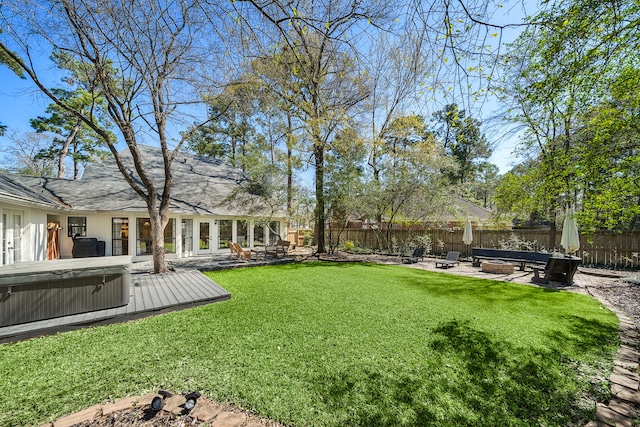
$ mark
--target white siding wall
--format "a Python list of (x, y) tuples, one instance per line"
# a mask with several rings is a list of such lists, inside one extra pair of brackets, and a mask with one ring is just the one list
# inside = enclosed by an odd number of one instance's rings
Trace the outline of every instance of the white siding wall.
[[(3, 242), (2, 229), (2, 213), (17, 212), (21, 214), (22, 220), (22, 228), (21, 230), (22, 236), (20, 249), (22, 262), (31, 261), (42, 261), (46, 260), (47, 231), (47, 213), (57, 213), (36, 208), (17, 205), (4, 202), (0, 204), (0, 242)], [(0, 266), (4, 261), (0, 255)]]
[(115, 212), (111, 213), (82, 213), (76, 212), (74, 213), (69, 213), (61, 219), (63, 229), (61, 235), (61, 254), (62, 258), (72, 258), (73, 238), (68, 236), (68, 217), (86, 217), (87, 232), (85, 237), (97, 238), (98, 240), (105, 241), (105, 256), (112, 256), (112, 218), (116, 217), (129, 219), (129, 255), (135, 256), (135, 251), (131, 248), (135, 248), (135, 217), (128, 213)]
[(47, 212), (42, 210), (30, 209), (25, 211), (24, 217), (25, 229), (25, 233), (23, 239), (23, 261), (29, 261), (46, 260), (47, 250)]
[[(105, 242), (105, 256), (112, 256), (112, 217), (129, 218), (129, 254), (137, 261), (152, 259), (148, 256), (136, 257), (137, 218), (145, 218), (149, 216), (145, 213), (125, 213), (121, 212), (101, 213), (89, 213), (47, 210), (10, 204), (2, 202), (0, 206), (0, 222), (2, 212), (9, 210), (21, 212), (23, 221), (22, 256), (22, 261), (46, 261), (47, 237), (47, 215), (55, 215), (60, 221), (60, 250), (61, 258), (72, 258), (73, 239), (68, 236), (68, 217), (86, 217), (87, 231), (87, 237), (94, 237)], [(210, 250), (206, 253), (227, 253), (228, 249), (219, 249), (218, 237), (219, 233), (218, 220), (223, 219), (233, 220), (233, 218), (184, 216), (193, 220), (193, 243), (194, 247), (190, 253), (195, 255), (198, 251), (199, 221), (210, 221)], [(182, 257), (186, 248), (182, 248), (181, 215), (172, 215), (176, 223), (176, 254), (167, 254), (167, 258)], [(249, 221), (250, 242), (253, 242), (253, 222)], [(237, 240), (237, 226), (234, 220), (233, 227), (233, 238)], [(269, 232), (267, 228), (264, 239), (267, 241)], [(0, 223), (0, 242), (2, 239), (2, 228)], [(285, 223), (281, 221), (281, 230), (284, 230)], [(0, 256), (0, 266), (2, 261)]]

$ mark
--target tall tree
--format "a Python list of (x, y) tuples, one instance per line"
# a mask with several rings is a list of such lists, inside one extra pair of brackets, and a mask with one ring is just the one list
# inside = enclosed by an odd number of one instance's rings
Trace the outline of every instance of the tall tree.
[[(347, 41), (358, 24), (369, 20), (374, 22), (386, 14), (388, 5), (378, 0), (372, 0), (359, 3), (344, 1), (304, 1), (294, 4), (275, 1), (250, 1), (252, 10), (264, 19), (264, 26), (269, 26), (274, 30), (267, 46), (268, 50), (259, 52), (258, 56), (266, 59), (275, 68), (267, 76), (278, 80), (274, 87), (288, 90), (274, 90), (304, 124), (307, 137), (310, 142), (315, 170), (315, 187), (316, 205), (315, 222), (318, 253), (326, 252), (324, 237), (325, 219), (325, 157), (337, 132), (356, 106), (368, 96), (362, 77), (358, 74), (356, 60), (357, 52), (351, 38)], [(247, 16), (248, 11), (242, 10), (239, 15)]]
[(478, 168), (476, 178), (473, 184), (473, 194), (475, 199), (484, 207), (488, 209), (492, 208), (494, 204), (493, 199), (498, 182), (499, 176), (499, 167), (489, 162), (483, 162), (478, 165)]
[(205, 126), (201, 126), (198, 132), (198, 138), (191, 137), (198, 144), (191, 146), (200, 154), (208, 154), (227, 159), (230, 163), (246, 172), (247, 171), (246, 158), (247, 147), (255, 137), (256, 130), (253, 122), (256, 110), (255, 105), (256, 101), (253, 87), (249, 84), (241, 82), (235, 82), (226, 88), (224, 92), (214, 97), (208, 97), (207, 102), (208, 114), (211, 121)]
[(445, 150), (457, 162), (458, 170), (451, 177), (452, 183), (464, 186), (475, 179), (479, 166), (490, 157), (492, 150), (485, 136), (480, 129), (481, 124), (477, 119), (467, 116), (465, 110), (460, 110), (457, 104), (449, 104), (442, 110), (436, 112), (432, 115), (441, 126), (434, 132), (442, 140)]
[[(38, 132), (47, 132), (56, 135), (53, 139), (52, 144), (39, 152), (36, 156), (57, 160), (58, 168), (57, 178), (65, 178), (65, 161), (70, 153), (73, 164), (73, 180), (79, 179), (79, 166), (91, 162), (95, 162), (109, 153), (99, 149), (100, 143), (100, 137), (77, 116), (60, 107), (55, 103), (51, 103), (45, 111), (49, 116), (40, 116), (30, 120), (31, 126)], [(85, 115), (89, 116), (89, 109), (94, 108), (94, 117), (101, 117), (97, 110), (104, 107), (99, 100), (94, 100), (91, 95), (81, 88), (71, 91), (54, 87), (51, 92), (75, 109), (85, 111)]]
[(523, 125), (524, 129), (522, 140), (523, 149), (530, 153), (529, 157), (537, 156), (537, 168), (527, 170), (532, 174), (531, 181), (540, 183), (544, 190), (536, 193), (539, 197), (538, 201), (543, 204), (540, 209), (550, 225), (549, 235), (551, 247), (556, 247), (557, 218), (567, 201), (566, 196), (573, 193), (570, 188), (570, 171), (567, 167), (570, 163), (572, 144), (572, 137), (578, 118), (581, 95), (580, 86), (586, 83), (580, 74), (565, 76), (565, 68), (574, 68), (579, 61), (580, 53), (584, 46), (577, 45), (575, 39), (565, 41), (574, 49), (561, 61), (556, 61), (555, 50), (559, 41), (554, 28), (533, 26), (524, 31), (510, 47), (510, 51), (506, 58), (507, 63), (510, 67), (507, 94), (510, 100), (511, 108), (507, 118)]
[(423, 51), (424, 35), (418, 30), (395, 38), (388, 34), (381, 34), (379, 38), (371, 41), (370, 50), (362, 56), (368, 78), (366, 83), (371, 90), (361, 117), (366, 126), (362, 126), (362, 134), (369, 143), (368, 163), (373, 179), (379, 181), (383, 168), (389, 164), (383, 159), (389, 154), (386, 145), (386, 136), (394, 132), (391, 128), (394, 122), (397, 128), (400, 123), (396, 121), (403, 118), (418, 117), (414, 112), (416, 106), (424, 96), (422, 86), (424, 86), (424, 77), (430, 70), (428, 64), (428, 56)]
[[(212, 57), (217, 51), (216, 46), (208, 43), (215, 34), (210, 25), (214, 22), (203, 19), (200, 1), (167, 2), (159, 0), (134, 0), (126, 3), (88, 0), (63, 0), (28, 3), (21, 1), (6, 1), (0, 11), (3, 27), (8, 30), (0, 38), (0, 52), (12, 58), (37, 86), (59, 106), (80, 119), (98, 134), (111, 152), (124, 178), (130, 186), (146, 203), (151, 225), (154, 272), (167, 272), (164, 245), (164, 230), (169, 220), (169, 203), (173, 184), (172, 163), (188, 135), (184, 135), (172, 143), (170, 127), (181, 113), (181, 106), (202, 101), (194, 92), (198, 84), (195, 78), (211, 73)], [(75, 106), (48, 89), (31, 56), (36, 44), (49, 44), (55, 52), (66, 52), (78, 65), (74, 70), (74, 76), (94, 101), (104, 100), (109, 116), (126, 144), (135, 168), (130, 172), (117, 149), (113, 135), (97, 125), (92, 112)], [(138, 147), (145, 135), (161, 148), (164, 165), (164, 180), (156, 183), (149, 174)], [(26, 60), (12, 52), (13, 45)]]
[(10, 134), (9, 138), (12, 142), (8, 147), (1, 151), (4, 153), (0, 168), (11, 172), (20, 174), (47, 177), (52, 177), (56, 175), (56, 162), (50, 158), (39, 157), (37, 154), (51, 144), (51, 137), (49, 136), (34, 132), (26, 132), (17, 134)]
[(420, 116), (409, 116), (393, 120), (386, 134), (387, 138), (384, 146), (388, 147), (388, 154), (380, 158), (380, 173), (378, 177), (372, 175), (366, 184), (359, 203), (360, 216), (375, 224), (375, 230), (380, 246), (390, 251), (394, 250), (391, 231), (395, 225), (417, 223), (430, 219), (445, 211), (450, 199), (449, 186), (442, 171), (454, 167), (434, 137), (426, 132), (426, 125)]
[(508, 90), (504, 93), (510, 102), (510, 113), (505, 116), (524, 126), (522, 149), (535, 156), (538, 168), (529, 170), (531, 182), (538, 181), (545, 189), (539, 201), (545, 201), (544, 214), (551, 224), (550, 233), (551, 243), (555, 247), (556, 217), (566, 205), (581, 204), (590, 185), (582, 182), (580, 166), (581, 147), (586, 141), (578, 133), (590, 108), (601, 104), (607, 96), (609, 84), (627, 65), (637, 63), (638, 33), (640, 18), (640, 8), (632, 2), (593, 2), (586, 0), (561, 0), (544, 4), (546, 9), (530, 19), (530, 25), (513, 44), (504, 59), (507, 66)]
[[(294, 170), (300, 168), (300, 160), (293, 151), (297, 149), (296, 120), (288, 105), (284, 104), (280, 98), (273, 95), (273, 88), (261, 86), (263, 82), (256, 66), (257, 76), (234, 82), (225, 89), (224, 93), (207, 101), (211, 122), (192, 135), (188, 143), (190, 148), (201, 155), (224, 158), (244, 171), (248, 178), (247, 188), (252, 194), (262, 196), (271, 205), (282, 196), (286, 197), (287, 211), (291, 219), (294, 189)], [(282, 190), (286, 184), (286, 195)]]
[(329, 249), (332, 253), (339, 245), (342, 233), (351, 221), (363, 219), (359, 216), (361, 200), (364, 195), (364, 165), (366, 157), (366, 146), (353, 127), (348, 127), (336, 136), (331, 153), (327, 157), (327, 165), (326, 172), (327, 182), (326, 186), (327, 194), (326, 198), (329, 227)]
[(577, 136), (578, 144), (578, 161), (575, 166), (578, 170), (582, 196), (581, 200), (583, 209), (580, 213), (580, 219), (583, 230), (594, 231), (598, 229), (637, 230), (640, 224), (640, 69), (628, 68), (621, 72), (616, 80), (610, 86), (609, 99), (589, 111)]

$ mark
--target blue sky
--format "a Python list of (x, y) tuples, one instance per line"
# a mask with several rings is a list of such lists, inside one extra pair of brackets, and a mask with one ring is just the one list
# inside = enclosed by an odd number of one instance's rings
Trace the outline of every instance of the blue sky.
[[(8, 127), (7, 135), (0, 137), (0, 147), (5, 147), (12, 142), (8, 137), (12, 132), (27, 132), (32, 130), (28, 120), (42, 114), (51, 101), (37, 90), (32, 82), (28, 79), (20, 79), (6, 67), (0, 67), (0, 122)], [(512, 167), (512, 153), (516, 142), (512, 139), (500, 142), (490, 160), (500, 168), (501, 174), (506, 172)], [(489, 116), (498, 105), (491, 101), (486, 104), (485, 108)]]
[[(0, 148), (5, 147), (12, 142), (7, 136), (14, 132), (27, 132), (31, 130), (28, 120), (43, 114), (50, 101), (36, 89), (34, 84), (28, 79), (20, 79), (7, 68), (0, 66), (0, 122), (8, 127), (7, 135), (0, 138)], [(508, 138), (498, 138), (485, 131), (490, 142), (496, 142), (494, 153), (490, 160), (499, 167), (501, 173), (507, 172), (514, 164), (513, 152), (517, 141), (516, 137)], [(526, 1), (509, 8), (505, 7), (502, 11), (502, 15), (491, 21), (496, 24), (518, 23), (527, 12), (532, 13), (534, 8)], [(481, 121), (495, 115), (498, 106), (496, 100), (491, 98), (483, 105)], [(503, 35), (503, 42), (512, 41), (517, 35), (520, 29), (507, 29)], [(52, 71), (49, 83), (50, 87), (58, 84), (55, 71)], [(0, 156), (4, 156), (1, 151)]]
[(36, 90), (31, 80), (18, 78), (12, 71), (5, 67), (0, 67), (0, 122), (15, 130), (19, 129), (26, 130), (30, 129), (29, 119), (43, 114), (46, 107), (49, 103), (40, 92)]

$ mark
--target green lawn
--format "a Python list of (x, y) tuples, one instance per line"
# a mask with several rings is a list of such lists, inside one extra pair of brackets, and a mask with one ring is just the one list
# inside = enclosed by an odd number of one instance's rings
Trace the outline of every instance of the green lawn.
[(394, 266), (316, 263), (253, 268), (211, 273), (210, 277), (233, 294), (230, 301), (112, 326), (89, 329), (0, 346), (0, 426), (38, 425), (105, 400), (143, 394), (163, 388), (175, 391), (196, 390), (219, 401), (227, 401), (288, 424), (300, 426), (465, 425), (507, 426), (584, 424), (596, 410), (579, 396), (604, 397), (609, 385), (596, 378), (607, 378), (618, 341), (617, 318), (595, 301), (584, 296), (521, 285), (441, 274)]

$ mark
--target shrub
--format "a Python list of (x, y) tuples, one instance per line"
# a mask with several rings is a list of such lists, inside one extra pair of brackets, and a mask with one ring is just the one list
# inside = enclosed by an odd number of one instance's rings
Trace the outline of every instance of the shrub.
[(424, 255), (427, 255), (431, 253), (433, 249), (433, 245), (431, 237), (428, 235), (419, 235), (417, 236), (412, 236), (405, 240), (401, 246), (400, 245), (397, 252), (401, 254), (408, 254), (412, 253), (414, 249), (420, 247), (424, 248)]
[(348, 251), (352, 251), (355, 247), (355, 245), (353, 241), (352, 241), (349, 240), (344, 242), (344, 250)]
[(306, 246), (310, 246), (312, 243), (313, 237), (311, 232), (309, 231), (305, 231), (303, 237), (303, 245)]
[(499, 240), (500, 249), (507, 250), (520, 250), (535, 251), (537, 247), (537, 241), (532, 242), (525, 240), (516, 234), (512, 232), (507, 240)]

